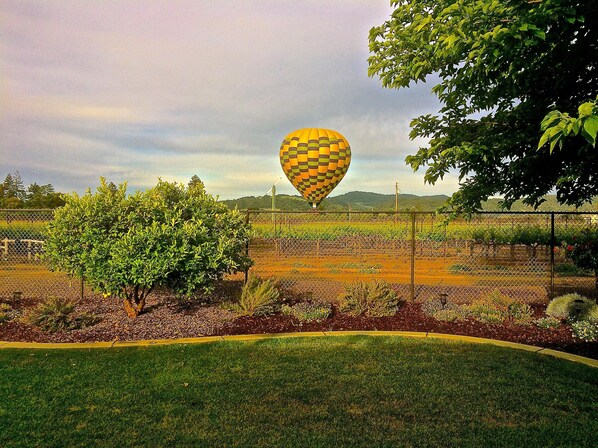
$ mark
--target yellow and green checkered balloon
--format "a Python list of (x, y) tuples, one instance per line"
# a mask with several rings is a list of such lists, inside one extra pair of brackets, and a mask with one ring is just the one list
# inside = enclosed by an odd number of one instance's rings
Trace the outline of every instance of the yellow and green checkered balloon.
[(314, 208), (331, 192), (344, 176), (350, 166), (351, 152), (348, 141), (339, 133), (330, 129), (308, 128), (294, 131), (285, 137), (280, 148), (280, 160), (282, 168), (289, 180), (300, 193)]

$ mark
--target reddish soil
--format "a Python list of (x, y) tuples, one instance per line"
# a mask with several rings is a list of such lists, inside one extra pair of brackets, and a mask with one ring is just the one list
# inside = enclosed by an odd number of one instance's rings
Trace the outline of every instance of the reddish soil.
[[(0, 323), (0, 341), (55, 342), (72, 342), (158, 339), (220, 335), (347, 330), (396, 330), (443, 333), (481, 337), (521, 343), (555, 349), (598, 359), (598, 342), (589, 343), (574, 339), (568, 326), (564, 325), (554, 330), (545, 330), (534, 326), (524, 326), (507, 323), (501, 325), (481, 323), (470, 319), (454, 323), (440, 322), (424, 314), (419, 303), (403, 303), (395, 316), (374, 318), (348, 316), (333, 308), (332, 316), (321, 323), (301, 323), (292, 317), (277, 315), (266, 317), (238, 317), (214, 304), (195, 304), (182, 305), (163, 295), (156, 295), (148, 304), (145, 311), (136, 319), (128, 319), (119, 301), (88, 298), (77, 306), (79, 310), (93, 313), (99, 317), (100, 322), (88, 328), (66, 332), (46, 333), (16, 320)], [(533, 304), (536, 317), (543, 316), (544, 306)], [(32, 306), (33, 302), (24, 300), (16, 308), (22, 310)]]

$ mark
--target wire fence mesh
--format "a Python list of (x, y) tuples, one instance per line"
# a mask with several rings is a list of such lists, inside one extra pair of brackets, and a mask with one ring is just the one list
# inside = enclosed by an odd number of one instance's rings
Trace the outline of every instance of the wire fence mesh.
[(334, 299), (343, 291), (346, 283), (354, 281), (384, 280), (394, 285), (404, 299), (423, 300), (443, 294), (458, 302), (468, 302), (495, 289), (525, 302), (546, 302), (550, 296), (573, 291), (596, 297), (595, 274), (578, 268), (567, 258), (566, 247), (585, 229), (598, 227), (598, 214), (520, 213), (482, 213), (470, 219), (461, 218), (449, 220), (447, 216), (423, 212), (376, 213), (364, 212), (333, 213), (329, 212), (292, 213), (288, 212), (248, 212), (255, 234), (250, 246), (250, 255), (255, 264), (251, 271), (260, 276), (276, 278), (285, 288), (320, 299)]
[[(249, 274), (274, 278), (287, 290), (316, 299), (335, 300), (347, 284), (354, 281), (384, 280), (392, 284), (404, 299), (424, 300), (442, 294), (457, 302), (468, 302), (495, 289), (525, 302), (545, 302), (552, 296), (574, 291), (590, 297), (596, 297), (596, 273), (578, 268), (567, 256), (567, 249), (587, 228), (598, 232), (598, 213), (482, 213), (470, 219), (461, 218), (448, 220), (447, 216), (424, 212), (321, 212), (247, 211), (254, 233), (247, 249), (254, 263)], [(45, 230), (53, 215), (52, 210), (0, 210), (0, 298), (12, 298), (16, 295), (32, 299), (57, 296), (74, 298), (94, 294), (80, 280), (50, 271), (43, 262)]]

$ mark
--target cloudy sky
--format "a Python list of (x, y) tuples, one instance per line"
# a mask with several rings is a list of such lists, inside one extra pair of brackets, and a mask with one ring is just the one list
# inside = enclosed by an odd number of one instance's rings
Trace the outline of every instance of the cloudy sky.
[[(279, 144), (288, 133), (302, 127), (324, 127), (340, 131), (351, 143), (353, 158), (349, 172), (332, 195), (355, 190), (394, 193), (394, 181), (398, 181), (402, 192), (418, 194), (452, 193), (458, 186), (452, 177), (436, 187), (424, 186), (422, 172), (413, 174), (403, 159), (424, 142), (409, 141), (409, 121), (419, 114), (436, 112), (438, 105), (428, 86), (419, 84), (403, 91), (384, 90), (378, 80), (367, 78), (368, 30), (386, 20), (391, 10), (387, 0), (163, 0), (42, 1), (6, 0), (0, 1), (0, 176), (19, 170), (25, 183), (53, 183), (58, 191), (80, 191), (96, 186), (101, 175), (116, 183), (126, 180), (133, 189), (153, 186), (159, 178), (185, 182), (195, 173), (205, 182), (209, 192), (225, 198), (265, 194), (274, 180), (283, 175), (278, 159)], [(280, 193), (294, 194), (293, 186), (285, 179), (277, 185)]]

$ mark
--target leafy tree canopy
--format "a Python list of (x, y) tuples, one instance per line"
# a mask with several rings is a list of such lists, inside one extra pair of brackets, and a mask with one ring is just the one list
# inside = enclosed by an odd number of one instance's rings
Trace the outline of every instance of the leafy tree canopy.
[(123, 299), (126, 312), (133, 318), (143, 309), (147, 295), (159, 285), (168, 288), (180, 295), (190, 297), (197, 292), (209, 291), (224, 274), (245, 270), (250, 264), (245, 248), (249, 235), (249, 225), (240, 213), (230, 210), (196, 185), (191, 187), (160, 181), (153, 189), (128, 195), (125, 184), (117, 186), (102, 179), (96, 193), (89, 191), (81, 197), (75, 194), (65, 196), (66, 204), (55, 212), (55, 218), (48, 226), (44, 255), (51, 268), (77, 276), (81, 276), (98, 292)]
[[(542, 134), (541, 123), (551, 110), (559, 110), (563, 114), (572, 114), (595, 97), (598, 84), (598, 1), (588, 0), (393, 0), (394, 11), (388, 21), (370, 31), (369, 75), (379, 77), (384, 87), (402, 88), (419, 81), (436, 82), (432, 89), (442, 103), (439, 114), (419, 116), (412, 121), (411, 137), (429, 138), (429, 145), (405, 160), (416, 170), (426, 166), (425, 181), (433, 184), (454, 168), (460, 175), (460, 189), (449, 201), (459, 211), (479, 210), (482, 201), (493, 195), (502, 195), (506, 209), (518, 198), (524, 198), (527, 204), (537, 206), (542, 202), (542, 197), (554, 189), (561, 204), (582, 205), (598, 194), (598, 152), (594, 147), (595, 139), (573, 128), (568, 132), (565, 123), (542, 142), (542, 146), (565, 129), (557, 151), (537, 147)], [(544, 131), (557, 124), (557, 119), (543, 125)]]

